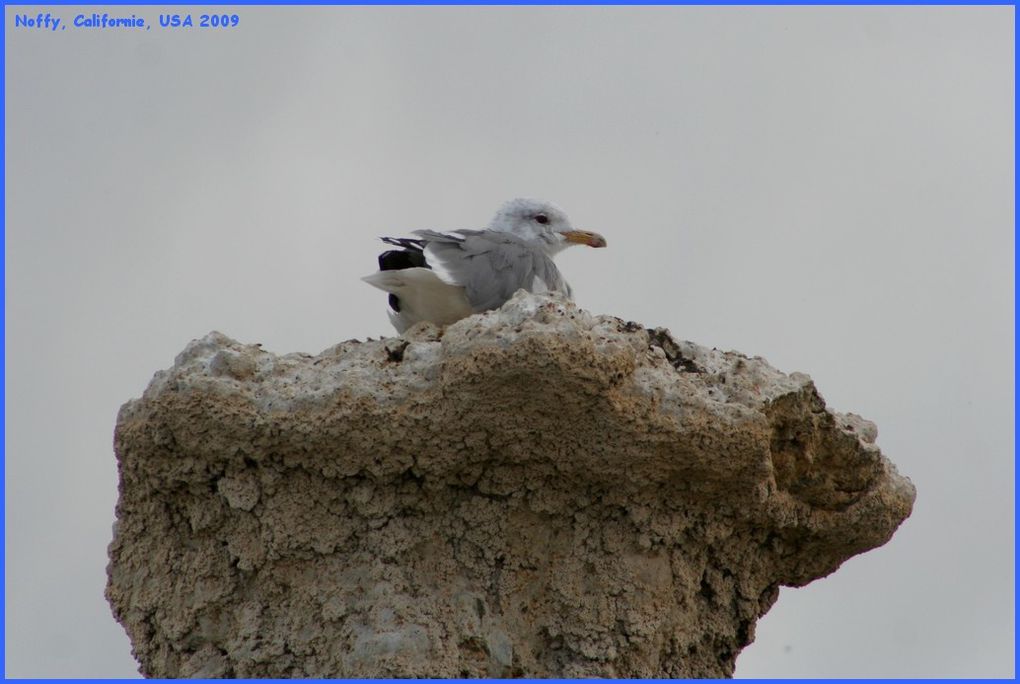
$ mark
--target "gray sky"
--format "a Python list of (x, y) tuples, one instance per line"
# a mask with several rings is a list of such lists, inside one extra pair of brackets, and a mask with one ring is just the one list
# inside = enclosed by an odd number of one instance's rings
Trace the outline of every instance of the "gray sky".
[[(102, 597), (117, 481), (111, 444), (115, 413), (191, 340), (213, 329), (277, 352), (318, 352), (345, 338), (389, 335), (384, 296), (357, 279), (374, 270), (379, 236), (420, 228), (480, 227), (505, 198), (534, 195), (559, 203), (577, 226), (605, 234), (607, 250), (571, 250), (557, 259), (583, 308), (671, 329), (677, 337), (763, 357), (782, 370), (810, 373), (832, 408), (861, 414), (879, 424), (879, 445), (919, 489), (915, 512), (887, 546), (849, 561), (838, 572), (803, 589), (785, 589), (738, 662), (737, 676), (1014, 676), (1013, 255), (1013, 8), (710, 8), (241, 7), (236, 29), (160, 30), (159, 7), (106, 9), (146, 17), (153, 30), (15, 30), (14, 12), (35, 15), (39, 8), (7, 7), (6, 422), (6, 675), (11, 676), (135, 676), (128, 641)], [(46, 7), (70, 24), (78, 9)]]

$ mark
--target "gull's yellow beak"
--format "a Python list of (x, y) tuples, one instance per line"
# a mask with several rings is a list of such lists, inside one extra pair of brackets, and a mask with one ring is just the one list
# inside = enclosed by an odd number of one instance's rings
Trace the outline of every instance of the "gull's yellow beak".
[(591, 247), (600, 248), (607, 246), (605, 238), (599, 234), (587, 231), (573, 230), (560, 233), (566, 237), (566, 241), (570, 243), (587, 245)]

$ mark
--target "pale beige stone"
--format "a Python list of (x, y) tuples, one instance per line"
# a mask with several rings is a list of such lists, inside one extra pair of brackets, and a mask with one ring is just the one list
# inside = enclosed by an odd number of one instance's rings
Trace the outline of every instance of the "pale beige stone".
[(340, 344), (318, 355), (275, 355), (215, 333), (189, 344), (170, 370), (158, 372), (142, 398), (123, 405), (114, 438), (121, 481), (107, 595), (146, 675), (264, 677), (488, 676), (718, 677), (731, 675), (738, 652), (753, 639), (755, 622), (775, 602), (780, 585), (801, 585), (830, 573), (849, 557), (885, 543), (911, 511), (915, 489), (878, 450), (874, 425), (856, 415), (831, 413), (805, 374), (784, 375), (759, 358), (707, 349), (612, 317), (591, 315), (562, 300), (519, 293), (499, 311), (473, 316), (442, 330), (423, 323), (399, 338)]

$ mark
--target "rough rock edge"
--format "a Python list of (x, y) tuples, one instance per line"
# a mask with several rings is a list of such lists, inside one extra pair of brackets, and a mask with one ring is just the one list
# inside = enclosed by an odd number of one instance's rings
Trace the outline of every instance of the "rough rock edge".
[(115, 437), (121, 484), (106, 596), (130, 636), (143, 674), (162, 677), (505, 676), (719, 677), (731, 675), (738, 651), (753, 640), (755, 622), (776, 600), (779, 585), (801, 585), (834, 571), (847, 558), (885, 543), (911, 510), (915, 491), (875, 446), (876, 428), (859, 416), (829, 412), (807, 375), (779, 373), (762, 360), (676, 340), (667, 331), (581, 311), (569, 302), (521, 292), (498, 311), (471, 317), (442, 330), (422, 323), (398, 338), (339, 344), (321, 353), (277, 356), (214, 332), (186, 346), (171, 369), (157, 373), (142, 397), (121, 407)]

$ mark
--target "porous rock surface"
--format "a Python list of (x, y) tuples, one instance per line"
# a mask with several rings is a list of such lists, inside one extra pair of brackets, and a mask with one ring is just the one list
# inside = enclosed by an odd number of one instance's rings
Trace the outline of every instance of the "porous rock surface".
[(856, 415), (830, 412), (806, 374), (782, 374), (759, 358), (712, 350), (612, 317), (591, 315), (562, 300), (520, 293), (498, 311), (470, 317), (443, 330), (421, 323), (400, 338), (345, 342), (316, 355), (275, 355), (214, 332), (186, 346), (171, 369), (157, 373), (142, 398), (124, 404), (115, 427), (120, 489), (106, 596), (129, 635), (143, 675), (163, 677), (591, 676), (606, 677), (718, 677), (731, 675), (738, 652), (753, 639), (755, 622), (775, 602), (780, 585), (802, 585), (836, 570), (847, 558), (885, 543), (911, 511), (915, 491), (875, 446), (876, 427)]

